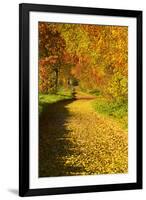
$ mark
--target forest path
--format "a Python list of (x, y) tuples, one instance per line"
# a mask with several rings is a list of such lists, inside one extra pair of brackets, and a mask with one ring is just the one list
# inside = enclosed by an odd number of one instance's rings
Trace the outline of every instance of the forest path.
[(78, 175), (104, 174), (111, 173), (127, 173), (128, 169), (128, 135), (126, 131), (120, 128), (118, 124), (110, 118), (102, 116), (94, 111), (91, 105), (93, 100), (85, 99), (81, 99), (77, 100), (68, 100), (49, 105), (46, 109), (40, 120), (39, 157), (39, 177), (55, 176)]
[(74, 94), (74, 98), (77, 99), (83, 99), (87, 100), (92, 99), (96, 99), (97, 97), (97, 96), (90, 94), (88, 94), (77, 89), (77, 87), (75, 87)]

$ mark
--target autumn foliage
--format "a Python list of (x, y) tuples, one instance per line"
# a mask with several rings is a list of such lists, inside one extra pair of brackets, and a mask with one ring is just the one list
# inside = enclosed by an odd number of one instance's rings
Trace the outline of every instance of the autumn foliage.
[(107, 98), (118, 101), (127, 101), (128, 87), (128, 27), (92, 25), (74, 24), (49, 23), (43, 22), (39, 22), (39, 89), (40, 93), (46, 94), (51, 93), (56, 93), (60, 86), (61, 87), (66, 88), (70, 87), (70, 80), (76, 80), (80, 89), (88, 92), (94, 90), (98, 90), (103, 95)]
[(83, 175), (126, 173), (128, 172), (128, 79), (128, 27), (122, 26), (71, 24), (39, 22), (39, 58), (38, 62), (39, 66), (39, 177)]

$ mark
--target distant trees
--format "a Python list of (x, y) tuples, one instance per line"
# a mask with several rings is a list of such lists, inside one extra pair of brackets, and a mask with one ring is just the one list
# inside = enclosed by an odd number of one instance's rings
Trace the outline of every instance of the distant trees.
[(81, 89), (91, 90), (98, 89), (104, 95), (108, 98), (114, 100), (119, 101), (123, 101), (127, 100), (128, 90), (128, 27), (111, 26), (71, 24), (63, 24), (51, 23), (39, 22), (39, 89), (41, 93), (45, 93), (56, 92), (58, 88), (58, 84), (64, 87), (68, 87), (68, 80), (71, 79), (77, 80), (78, 84)]

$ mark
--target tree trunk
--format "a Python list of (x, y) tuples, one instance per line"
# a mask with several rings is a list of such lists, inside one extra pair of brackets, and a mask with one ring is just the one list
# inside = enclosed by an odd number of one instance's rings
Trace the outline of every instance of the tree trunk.
[(58, 86), (58, 82), (59, 72), (57, 68), (55, 71), (56, 74), (55, 77), (56, 75), (55, 80), (55, 90), (57, 93)]

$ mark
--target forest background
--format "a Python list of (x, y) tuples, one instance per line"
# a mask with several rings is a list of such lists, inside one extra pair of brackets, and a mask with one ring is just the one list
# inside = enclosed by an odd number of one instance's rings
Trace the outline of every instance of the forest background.
[(121, 123), (123, 127), (127, 129), (128, 123), (127, 121), (128, 117), (127, 110), (128, 112), (128, 27), (114, 26), (89, 25), (77, 24), (69, 24), (53, 23), (39, 22), (39, 112), (42, 113), (46, 104), (55, 102), (66, 99), (74, 99), (78, 96), (92, 96), (96, 98), (92, 103), (93, 108), (98, 112), (116, 119)]

